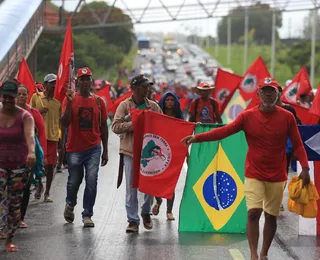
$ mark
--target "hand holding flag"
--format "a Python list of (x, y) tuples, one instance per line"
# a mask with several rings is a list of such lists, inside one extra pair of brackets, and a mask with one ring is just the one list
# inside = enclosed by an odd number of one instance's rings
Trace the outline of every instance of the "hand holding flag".
[(187, 148), (191, 143), (195, 143), (196, 142), (196, 138), (194, 135), (190, 135), (185, 137), (180, 141), (184, 143)]

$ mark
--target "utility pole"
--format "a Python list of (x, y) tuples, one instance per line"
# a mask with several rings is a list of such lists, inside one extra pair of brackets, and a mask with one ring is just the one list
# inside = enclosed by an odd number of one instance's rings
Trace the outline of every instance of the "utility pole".
[(228, 21), (227, 28), (227, 65), (230, 66), (231, 64), (231, 16), (228, 16), (228, 18), (227, 23)]
[(272, 17), (272, 41), (271, 58), (271, 73), (272, 77), (275, 77), (275, 57), (276, 39), (276, 14), (275, 10), (273, 10)]
[(316, 30), (317, 16), (318, 10), (316, 7), (313, 11), (313, 15), (312, 32), (312, 38), (311, 55), (311, 67), (310, 72), (311, 84), (312, 88), (314, 85), (315, 67), (315, 56), (316, 38)]
[(246, 6), (245, 13), (245, 17), (244, 40), (244, 65), (243, 71), (244, 75), (247, 69), (248, 59), (248, 36), (249, 22), (248, 9)]

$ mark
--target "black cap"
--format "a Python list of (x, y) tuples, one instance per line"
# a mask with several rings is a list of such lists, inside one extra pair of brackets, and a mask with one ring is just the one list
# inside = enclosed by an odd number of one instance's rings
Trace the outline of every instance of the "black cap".
[(18, 84), (14, 81), (8, 80), (1, 84), (0, 82), (0, 95), (6, 95), (16, 97), (18, 92)]
[(135, 77), (134, 77), (131, 82), (130, 85), (132, 86), (130, 87), (137, 86), (147, 83), (146, 86), (147, 84), (149, 85), (153, 85), (154, 83), (148, 79), (148, 78), (143, 75), (139, 75)]

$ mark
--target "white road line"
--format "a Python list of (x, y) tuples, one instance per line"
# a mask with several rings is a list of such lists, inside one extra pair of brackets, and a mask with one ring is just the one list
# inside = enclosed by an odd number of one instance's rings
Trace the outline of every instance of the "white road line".
[(229, 249), (229, 251), (231, 255), (234, 260), (245, 260), (245, 259), (241, 252), (239, 251), (241, 250), (235, 249)]

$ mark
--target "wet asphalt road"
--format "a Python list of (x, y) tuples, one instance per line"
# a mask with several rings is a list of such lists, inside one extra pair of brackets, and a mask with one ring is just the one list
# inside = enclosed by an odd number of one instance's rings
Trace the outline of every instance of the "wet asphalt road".
[[(53, 185), (52, 196), (54, 203), (45, 205), (42, 201), (35, 201), (32, 196), (26, 218), (29, 228), (24, 230), (18, 230), (14, 241), (21, 251), (9, 254), (4, 251), (4, 241), (0, 241), (0, 260), (24, 260), (28, 259), (39, 260), (105, 260), (109, 259), (134, 260), (166, 260), (219, 259), (233, 260), (250, 259), (246, 235), (201, 233), (178, 233), (178, 220), (167, 223), (164, 209), (160, 210), (159, 216), (153, 217), (154, 227), (152, 231), (147, 231), (141, 225), (139, 234), (126, 234), (125, 190), (123, 184), (118, 191), (116, 187), (118, 160), (118, 137), (111, 132), (109, 150), (109, 164), (100, 170), (98, 191), (94, 219), (96, 227), (92, 229), (83, 229), (81, 220), (83, 184), (80, 189), (78, 204), (75, 211), (76, 217), (74, 224), (66, 224), (63, 217), (67, 172), (56, 174)], [(320, 259), (320, 240), (314, 237), (297, 237), (297, 217), (290, 213), (284, 212), (279, 219), (278, 233), (270, 251), (270, 260), (295, 259)], [(184, 168), (176, 190), (176, 199), (173, 211), (174, 215), (178, 219), (179, 206), (183, 190), (186, 173)]]

